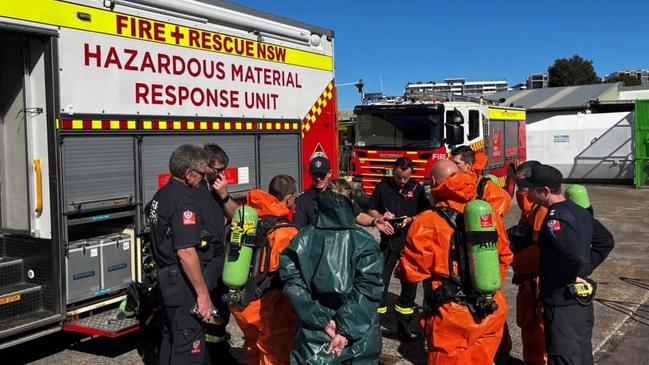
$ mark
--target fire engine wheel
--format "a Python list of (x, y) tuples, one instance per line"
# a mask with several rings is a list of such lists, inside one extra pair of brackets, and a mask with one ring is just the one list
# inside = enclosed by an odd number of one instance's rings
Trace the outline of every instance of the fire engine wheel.
[(511, 165), (510, 168), (508, 168), (506, 177), (505, 186), (504, 186), (507, 192), (512, 196), (514, 195), (516, 186), (515, 181), (515, 173), (514, 169)]

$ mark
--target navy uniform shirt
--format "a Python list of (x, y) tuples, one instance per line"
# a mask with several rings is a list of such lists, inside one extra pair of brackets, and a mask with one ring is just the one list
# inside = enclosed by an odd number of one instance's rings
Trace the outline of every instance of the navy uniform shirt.
[(197, 202), (199, 195), (199, 189), (190, 187), (172, 177), (165, 186), (158, 190), (145, 209), (145, 213), (151, 226), (151, 232), (153, 256), (159, 268), (180, 264), (176, 254), (177, 250), (190, 247), (196, 247), (201, 243), (202, 218)]
[(198, 188), (198, 194), (197, 205), (202, 217), (202, 222), (203, 232), (202, 236), (204, 243), (202, 241), (203, 250), (206, 251), (205, 259), (209, 259), (222, 253), (225, 236), (225, 218), (223, 206), (221, 201), (216, 195), (216, 193), (209, 188), (206, 182), (201, 182)]
[(569, 305), (578, 303), (568, 289), (568, 285), (574, 283), (577, 277), (585, 278), (592, 272), (591, 257), (591, 243), (593, 236), (593, 218), (590, 213), (570, 200), (565, 200), (549, 207), (542, 227), (539, 234), (538, 243), (540, 250), (540, 297), (545, 304), (558, 305)]
[[(373, 209), (382, 214), (389, 210), (396, 217), (408, 216), (413, 217), (430, 206), (430, 204), (421, 185), (417, 181), (410, 180), (402, 187), (398, 187), (391, 176), (377, 184), (370, 199), (369, 205), (369, 209)], [(399, 229), (395, 227), (395, 234), (391, 236), (381, 234), (381, 240), (383, 244), (388, 244), (392, 246), (396, 249), (400, 249), (405, 243), (407, 229)]]
[[(317, 216), (317, 210), (315, 198), (320, 191), (314, 187), (311, 187), (300, 195), (296, 200), (295, 205), (295, 210), (292, 223), (300, 229), (314, 224)], [(352, 206), (354, 217), (357, 217), (362, 211), (361, 209), (355, 201), (353, 201)]]

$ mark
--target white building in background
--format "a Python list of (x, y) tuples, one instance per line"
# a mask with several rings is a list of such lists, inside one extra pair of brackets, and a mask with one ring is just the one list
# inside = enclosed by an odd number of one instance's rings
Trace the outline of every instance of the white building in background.
[(526, 88), (529, 89), (536, 89), (547, 88), (549, 85), (549, 80), (548, 73), (537, 73), (529, 75), (526, 81)]
[(620, 70), (607, 75), (606, 74), (605, 80), (610, 80), (610, 79), (622, 76), (627, 76), (638, 79), (641, 85), (645, 86), (649, 86), (649, 70), (637, 69), (630, 69), (628, 70)]
[(404, 94), (406, 97), (410, 95), (418, 95), (432, 93), (449, 93), (461, 95), (470, 95), (489, 94), (508, 90), (508, 82), (504, 80), (474, 81), (468, 81), (464, 78), (448, 78), (441, 82), (433, 82), (435, 81), (409, 83), (406, 85)]

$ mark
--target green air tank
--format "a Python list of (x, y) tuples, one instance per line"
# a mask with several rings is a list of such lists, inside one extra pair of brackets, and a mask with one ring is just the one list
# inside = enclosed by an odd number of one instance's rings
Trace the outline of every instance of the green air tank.
[(245, 244), (245, 236), (255, 236), (258, 217), (257, 213), (254, 208), (245, 205), (236, 209), (233, 215), (230, 227), (230, 235), (226, 245), (226, 254), (222, 277), (223, 283), (229, 288), (233, 290), (239, 289), (243, 287), (249, 278), (250, 267), (254, 248)]
[(486, 178), (492, 181), (492, 182), (497, 184), (498, 183), (498, 179), (495, 175), (489, 174), (488, 174), (484, 176)]
[(581, 185), (576, 184), (570, 186), (565, 192), (566, 197), (571, 200), (576, 204), (580, 206), (585, 209), (588, 209), (591, 205), (589, 198), (588, 193), (585, 187)]
[(472, 282), (474, 289), (478, 292), (489, 295), (498, 290), (501, 286), (499, 263), (499, 256), (497, 248), (497, 239), (496, 222), (491, 205), (485, 201), (477, 199), (466, 204), (464, 212), (464, 221), (466, 237), (466, 244), (468, 251), (469, 268)]

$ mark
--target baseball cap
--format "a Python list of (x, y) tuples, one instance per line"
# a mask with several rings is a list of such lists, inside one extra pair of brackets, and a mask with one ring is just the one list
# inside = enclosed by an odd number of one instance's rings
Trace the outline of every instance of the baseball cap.
[(316, 175), (326, 175), (330, 170), (330, 164), (327, 158), (319, 156), (311, 159), (309, 167), (309, 174)]
[[(541, 165), (541, 163), (537, 161), (533, 160), (529, 160), (522, 163), (518, 166), (517, 171), (516, 183), (519, 188), (527, 188), (534, 186), (527, 180), (529, 177), (533, 168), (536, 166)], [(525, 177), (517, 177), (522, 174)]]
[(533, 187), (548, 187), (552, 189), (559, 188), (561, 187), (563, 177), (560, 171), (552, 166), (540, 164), (532, 168), (530, 176), (525, 179), (526, 183)]

